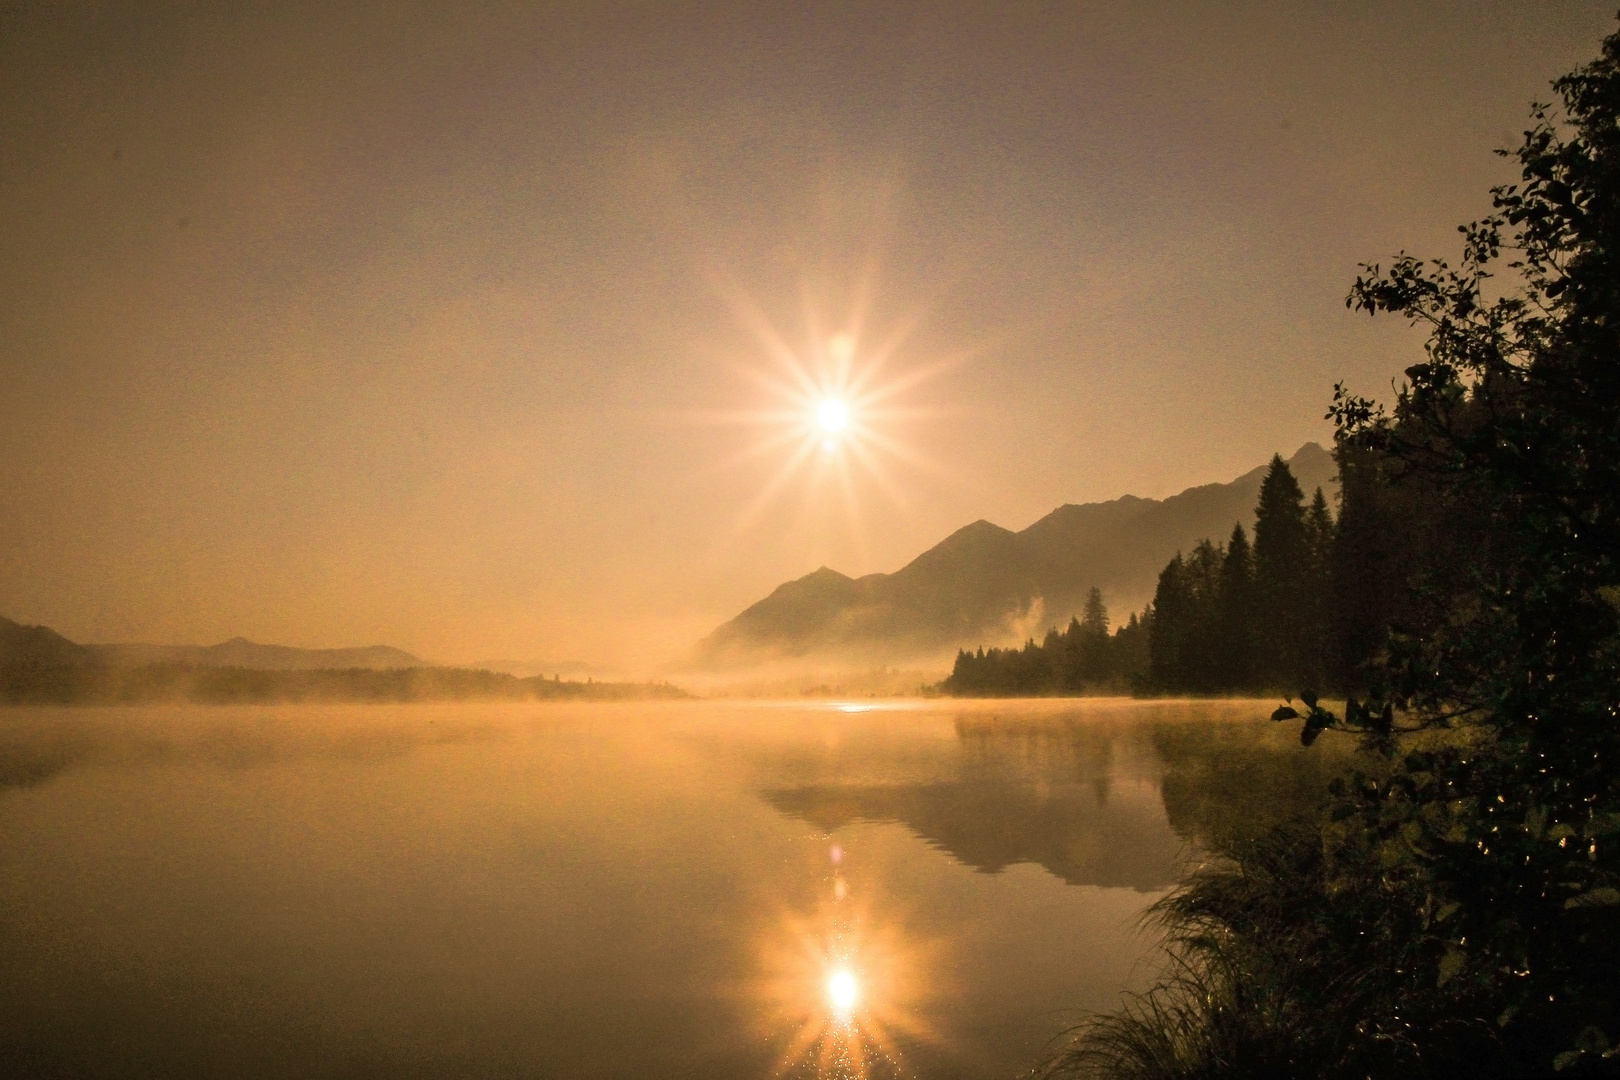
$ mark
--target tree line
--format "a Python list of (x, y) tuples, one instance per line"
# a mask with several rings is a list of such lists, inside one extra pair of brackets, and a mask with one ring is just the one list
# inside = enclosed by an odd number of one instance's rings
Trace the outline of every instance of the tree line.
[(1225, 544), (1202, 540), (1190, 553), (1173, 557), (1159, 575), (1154, 601), (1146, 689), (1175, 693), (1230, 693), (1340, 685), (1355, 662), (1340, 649), (1332, 587), (1341, 551), (1335, 520), (1319, 487), (1308, 506), (1296, 479), (1280, 456), (1274, 456), (1260, 489), (1252, 542), (1239, 522)]
[[(1342, 494), (1324, 571), (1310, 552), (1312, 528), (1275, 468), (1272, 494), (1293, 537), (1294, 567), (1280, 576), (1262, 566), (1276, 530), (1258, 525), (1253, 555), (1258, 614), (1249, 622), (1259, 683), (1273, 682), (1295, 698), (1272, 713), (1317, 754), (1322, 736), (1359, 745), (1359, 763), (1324, 790), (1320, 809), (1261, 838), (1224, 846), (1157, 909), (1174, 956), (1169, 977), (1110, 1016), (1093, 1018), (1048, 1069), (1049, 1076), (1418, 1078), (1620, 1077), (1620, 172), (1620, 32), (1605, 39), (1599, 58), (1554, 83), (1563, 107), (1537, 106), (1515, 158), (1521, 179), (1494, 189), (1492, 213), (1464, 227), (1458, 262), (1405, 256), (1363, 268), (1346, 301), (1355, 311), (1398, 314), (1429, 332), (1390, 409), (1338, 387), (1331, 405)], [(1231, 545), (1195, 563), (1194, 577), (1216, 596)], [(1185, 680), (1198, 671), (1202, 647), (1173, 655)], [(1161, 598), (1154, 622), (1162, 641), (1175, 621)], [(1314, 692), (1338, 682), (1342, 708)]]
[(524, 678), (489, 670), (440, 667), (313, 669), (258, 669), (201, 666), (168, 662), (126, 667), (84, 664), (45, 664), (14, 658), (0, 664), (0, 705), (87, 705), (180, 703), (203, 704), (398, 703), (429, 701), (524, 701), (679, 699), (691, 695), (668, 683), (626, 683), (564, 680), (539, 676)]
[(940, 684), (939, 690), (955, 696), (1005, 697), (1050, 696), (1129, 692), (1140, 688), (1149, 663), (1149, 646), (1154, 614), (1151, 605), (1139, 618), (1134, 612), (1124, 624), (1110, 633), (1108, 612), (1099, 589), (1092, 587), (1082, 616), (1073, 617), (1065, 630), (1050, 629), (1040, 645), (1030, 638), (1022, 648), (959, 650), (951, 675)]
[(1435, 599), (1477, 559), (1486, 539), (1444, 524), (1440, 496), (1414, 478), (1396, 485), (1391, 472), (1397, 464), (1364, 445), (1341, 439), (1335, 449), (1341, 488), (1337, 515), (1319, 487), (1309, 501), (1281, 455), (1273, 456), (1258, 495), (1252, 535), (1238, 522), (1225, 542), (1204, 539), (1189, 552), (1175, 555), (1160, 573), (1152, 603), (1111, 632), (1102, 593), (1092, 588), (1083, 615), (1020, 648), (961, 650), (941, 691), (960, 696), (1034, 696), (1099, 693), (1174, 694), (1357, 693), (1376, 688), (1378, 663), (1394, 636), (1419, 634), (1438, 617)]

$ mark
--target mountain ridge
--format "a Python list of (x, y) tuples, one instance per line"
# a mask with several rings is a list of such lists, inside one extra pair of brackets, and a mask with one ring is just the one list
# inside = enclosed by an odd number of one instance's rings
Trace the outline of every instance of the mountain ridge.
[(137, 667), (157, 663), (177, 664), (203, 668), (239, 668), (253, 670), (310, 670), (355, 669), (383, 670), (426, 666), (426, 662), (405, 651), (386, 645), (331, 649), (313, 649), (257, 643), (240, 636), (212, 646), (186, 645), (159, 645), (139, 643), (79, 644), (45, 626), (27, 626), (0, 616), (0, 664), (21, 662), (41, 666)]
[[(1253, 510), (1267, 465), (1258, 466), (1228, 483), (1197, 485), (1160, 501), (1129, 495), (1099, 503), (1063, 504), (1017, 533), (982, 518), (960, 528), (897, 570), (853, 578), (825, 566), (779, 586), (699, 642), (693, 663), (700, 668), (720, 669), (770, 661), (821, 658), (883, 662), (921, 658), (965, 646), (1001, 644), (1066, 620), (1080, 611), (1090, 587), (1099, 587), (1115, 613), (1141, 609), (1151, 597), (1159, 570), (1178, 551), (1188, 550), (1204, 537), (1223, 542), (1236, 522), (1252, 527)], [(1334, 492), (1336, 467), (1328, 451), (1309, 441), (1286, 460), (1304, 490)]]

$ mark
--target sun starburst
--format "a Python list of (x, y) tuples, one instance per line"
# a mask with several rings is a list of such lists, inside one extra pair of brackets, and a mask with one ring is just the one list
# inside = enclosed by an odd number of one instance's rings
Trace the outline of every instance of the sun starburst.
[(738, 515), (738, 529), (747, 528), (770, 506), (797, 489), (808, 506), (839, 506), (858, 543), (864, 544), (863, 507), (873, 493), (905, 512), (912, 506), (906, 491), (917, 474), (941, 477), (944, 471), (907, 436), (906, 427), (944, 414), (940, 407), (914, 400), (916, 388), (966, 359), (967, 354), (919, 359), (904, 349), (917, 320), (906, 320), (880, 336), (866, 327), (865, 304), (860, 302), (839, 330), (828, 332), (811, 301), (804, 303), (803, 332), (794, 338), (772, 323), (755, 304), (739, 294), (733, 297), (734, 307), (757, 343), (757, 352), (736, 366), (762, 399), (756, 407), (724, 414), (722, 418), (754, 428), (758, 435), (726, 464), (778, 456), (778, 463)]
[(843, 851), (834, 846), (835, 870), (831, 884), (811, 913), (785, 913), (773, 923), (761, 945), (762, 979), (760, 992), (773, 1028), (768, 1037), (782, 1046), (774, 1075), (821, 1080), (873, 1080), (910, 1074), (898, 1046), (938, 1043), (938, 1035), (922, 1017), (919, 1006), (938, 989), (929, 961), (933, 947), (907, 938), (896, 915), (884, 918), (869, 897), (859, 896), (838, 867)]

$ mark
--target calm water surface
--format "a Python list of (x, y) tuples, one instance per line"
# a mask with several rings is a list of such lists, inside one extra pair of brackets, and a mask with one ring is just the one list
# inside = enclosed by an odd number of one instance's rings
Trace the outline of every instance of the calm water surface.
[(1256, 829), (1320, 789), (1332, 757), (1298, 748), (1292, 732), (1259, 720), (1271, 702), (1147, 703), (1099, 700), (1043, 703), (501, 705), (0, 711), (0, 1075), (23, 1077), (526, 1077), (1017, 1076), (1081, 1010), (1106, 1008), (1151, 976), (1155, 942), (1137, 921), (1208, 837)]

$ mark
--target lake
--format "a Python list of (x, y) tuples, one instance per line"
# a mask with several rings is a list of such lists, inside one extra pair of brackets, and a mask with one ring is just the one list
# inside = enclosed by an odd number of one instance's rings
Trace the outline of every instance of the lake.
[(1155, 937), (1140, 919), (1212, 837), (1251, 833), (1314, 798), (1343, 757), (1332, 743), (1301, 750), (1296, 727), (1261, 720), (1276, 703), (1096, 700), (1031, 702), (874, 702), (45, 709), (0, 710), (0, 1075), (25, 1077), (600, 1077), (1017, 1076), (1084, 1010), (1106, 1009), (1154, 975)]

